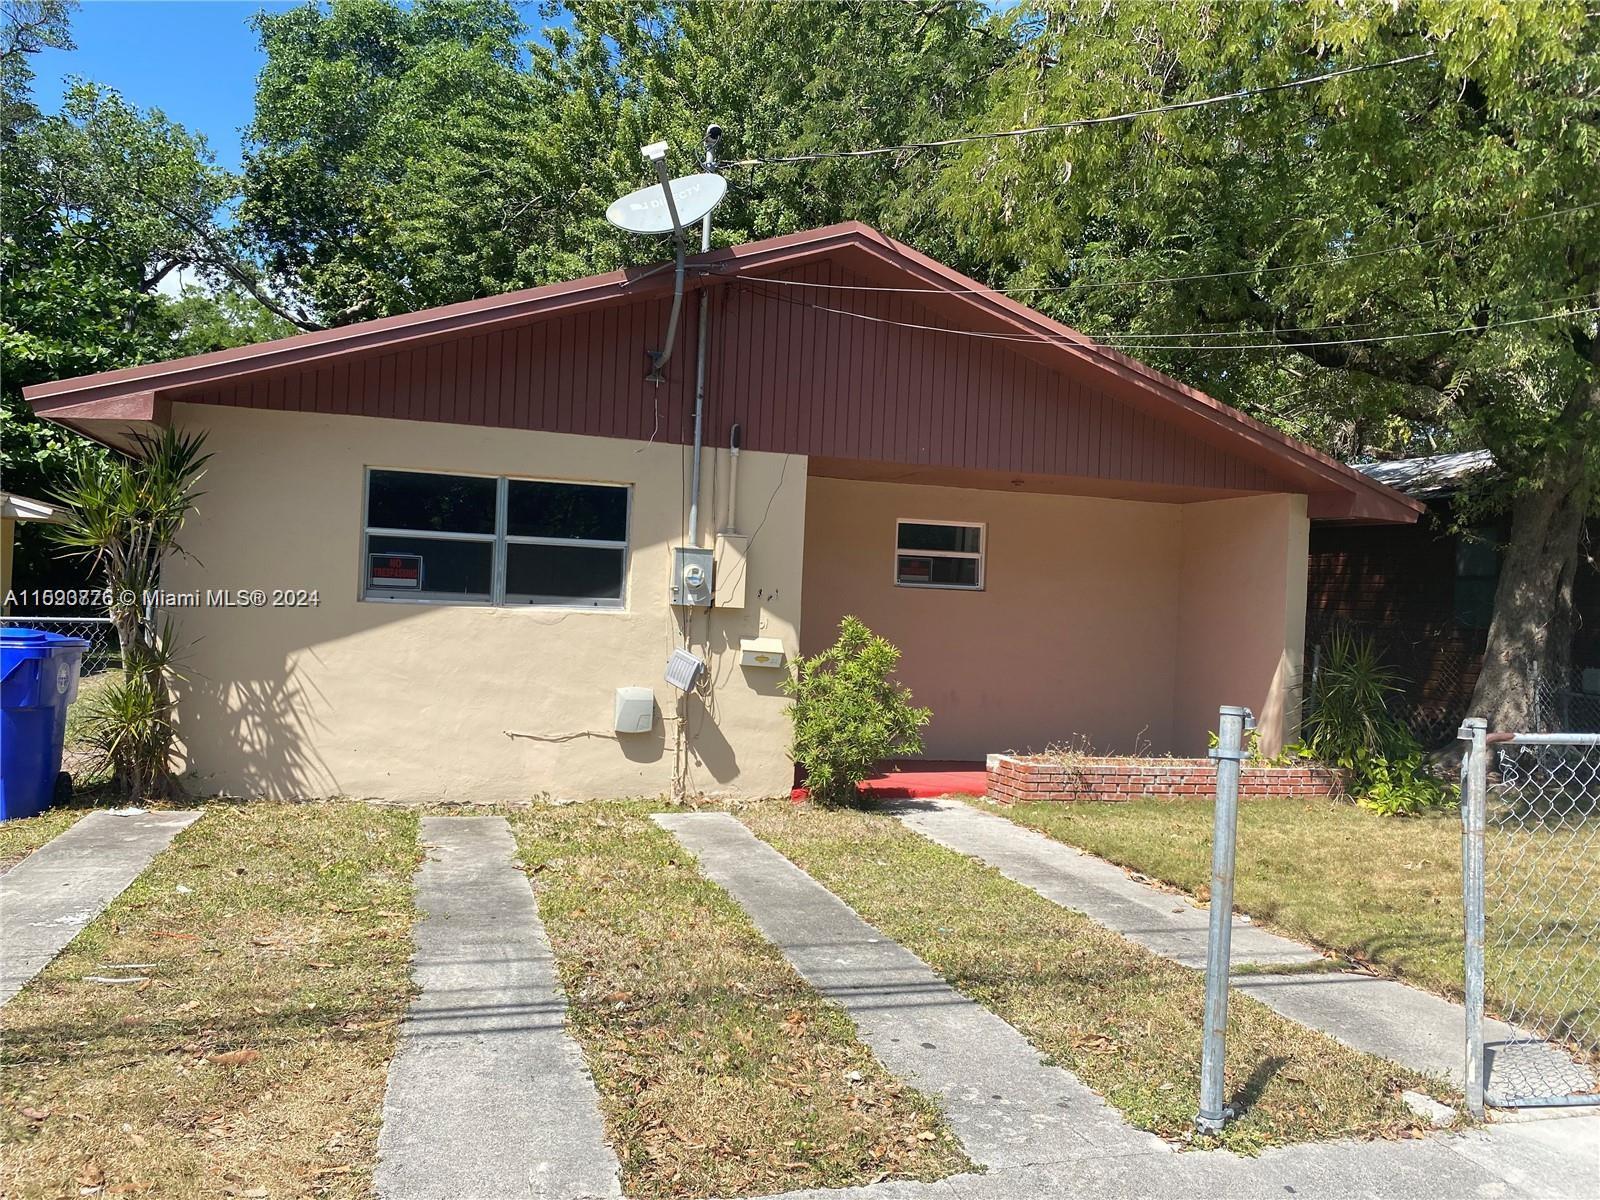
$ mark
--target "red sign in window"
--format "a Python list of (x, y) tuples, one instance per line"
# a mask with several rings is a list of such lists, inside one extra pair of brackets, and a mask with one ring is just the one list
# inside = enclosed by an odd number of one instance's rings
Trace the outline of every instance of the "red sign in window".
[(368, 586), (372, 588), (417, 590), (421, 587), (423, 564), (422, 556), (415, 555), (369, 554)]

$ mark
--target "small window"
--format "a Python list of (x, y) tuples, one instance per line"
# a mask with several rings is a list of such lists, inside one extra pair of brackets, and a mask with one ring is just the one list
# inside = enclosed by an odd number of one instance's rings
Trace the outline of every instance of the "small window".
[(625, 596), (629, 487), (374, 469), (368, 472), (363, 585), (364, 599), (622, 608)]
[(985, 528), (982, 524), (900, 520), (897, 525), (895, 583), (900, 586), (978, 590), (984, 586), (983, 559)]
[(1491, 622), (1500, 569), (1500, 543), (1505, 531), (1495, 526), (1462, 531), (1456, 542), (1456, 566), (1454, 590), (1454, 619), (1459, 626), (1469, 629), (1486, 629)]

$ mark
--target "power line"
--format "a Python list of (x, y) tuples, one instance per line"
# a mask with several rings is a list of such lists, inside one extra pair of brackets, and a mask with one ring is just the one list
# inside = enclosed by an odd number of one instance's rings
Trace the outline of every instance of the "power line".
[[(1473, 333), (1600, 312), (1600, 306), (1596, 306), (1508, 320), (1440, 329), (1354, 338), (1244, 344), (1233, 343), (1211, 344), (1178, 343), (1162, 344), (1122, 342), (1119, 334), (1101, 338), (1083, 334), (1080, 340), (1048, 334), (1010, 334), (961, 329), (886, 318), (827, 305), (772, 296), (779, 301), (882, 325), (935, 333), (997, 341), (1043, 343), (1072, 347), (1125, 349), (1142, 353), (1200, 350), (1297, 350), (1320, 347), (1386, 343), (1401, 340), (1447, 336), (1460, 333)], [(1239, 330), (1239, 336), (1260, 336), (1263, 331)], [(1600, 293), (1588, 293), (1574, 299), (1589, 299)], [(765, 281), (745, 280), (747, 286)]]
[[(1213, 329), (1190, 332), (1182, 331), (1166, 331), (1154, 333), (1135, 331), (1119, 332), (1105, 335), (1119, 342), (1160, 341), (1169, 339), (1235, 336), (1259, 336), (1263, 329)], [(1372, 328), (1392, 325), (1392, 320), (1370, 320), (1359, 322), (1332, 323), (1321, 325), (1276, 328), (1270, 331), (1279, 334), (1314, 335), (1335, 330)], [(1568, 304), (1587, 300), (1600, 296), (1600, 292), (1587, 292), (1558, 298), (1530, 299), (1522, 304)]]
[(1297, 80), (1135, 110), (1014, 129), (984, 132), (898, 145), (736, 160), (723, 165), (735, 167), (752, 167), (868, 157), (945, 148), (965, 144), (1126, 122), (1140, 117), (1199, 108), (1310, 86), (1348, 75), (1390, 68), (1435, 57), (1432, 53), (1422, 52), (1376, 63), (1360, 64)]
[[(898, 287), (836, 284), (765, 277), (762, 282), (791, 287), (863, 292), (909, 294), (958, 294), (1019, 296), (1063, 292), (1089, 287), (1130, 287), (1267, 275), (1299, 270), (1318, 264), (1338, 265), (1371, 258), (1410, 252), (1449, 241), (1468, 238), (1521, 225), (1600, 208), (1600, 200), (1456, 232), (1438, 235), (1403, 246), (1390, 247), (1337, 256), (1329, 256), (1301, 263), (1208, 273), (1132, 279), (1082, 280), (1063, 285), (1032, 285), (1008, 288), (988, 288)], [(1091, 260), (1079, 258), (1068, 261), (1068, 267)]]
[(1475, 333), (1545, 321), (1558, 320), (1600, 312), (1600, 305), (1509, 320), (1426, 331), (1344, 339), (1243, 344), (1178, 344), (1156, 345), (1148, 343), (1109, 343), (1114, 347), (1140, 351), (1241, 350), (1280, 349), (1297, 350), (1306, 348), (1385, 343), (1401, 340), (1447, 336), (1462, 333)]

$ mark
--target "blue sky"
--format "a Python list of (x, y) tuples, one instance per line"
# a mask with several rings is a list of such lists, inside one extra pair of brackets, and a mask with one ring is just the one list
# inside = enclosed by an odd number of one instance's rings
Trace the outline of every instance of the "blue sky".
[(255, 77), (263, 61), (248, 20), (260, 9), (289, 7), (255, 0), (88, 0), (70, 18), (76, 50), (42, 52), (35, 60), (37, 103), (47, 112), (58, 107), (66, 76), (73, 75), (114, 87), (139, 108), (158, 108), (171, 119), (205, 136), (220, 165), (234, 170), (240, 165), (240, 131), (252, 117)]

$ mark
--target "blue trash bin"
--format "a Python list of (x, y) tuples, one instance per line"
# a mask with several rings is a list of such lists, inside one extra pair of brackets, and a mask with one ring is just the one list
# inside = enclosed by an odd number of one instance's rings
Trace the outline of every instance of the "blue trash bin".
[(33, 629), (9, 627), (0, 630), (0, 820), (37, 815), (51, 803), (60, 771), (68, 706), (76, 698), (82, 657), (89, 644), (86, 640)]

